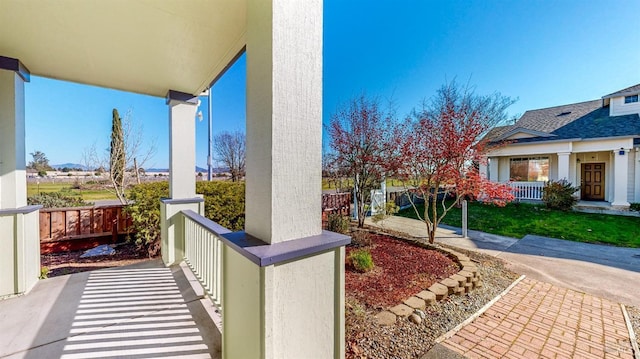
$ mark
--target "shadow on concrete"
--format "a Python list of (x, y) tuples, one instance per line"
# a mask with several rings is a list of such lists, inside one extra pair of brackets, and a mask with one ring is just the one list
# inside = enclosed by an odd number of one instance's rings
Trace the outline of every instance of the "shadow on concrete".
[(37, 359), (58, 358), (94, 358), (109, 357), (146, 358), (153, 357), (220, 358), (220, 334), (201, 302), (202, 297), (196, 294), (179, 266), (165, 268), (160, 261), (156, 260), (130, 266), (82, 273), (41, 281), (32, 292), (25, 296), (0, 302), (0, 332), (9, 334), (0, 336), (0, 357)]

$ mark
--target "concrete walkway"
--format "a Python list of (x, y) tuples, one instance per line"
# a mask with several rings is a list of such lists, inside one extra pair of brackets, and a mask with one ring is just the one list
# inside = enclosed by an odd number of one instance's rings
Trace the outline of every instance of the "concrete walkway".
[[(494, 235), (476, 231), (469, 231), (469, 238), (462, 238), (459, 229), (445, 226), (437, 230), (436, 242), (476, 251), (495, 256), (506, 260), (511, 269), (528, 277), (578, 291), (605, 298), (612, 301), (640, 307), (640, 249), (626, 248), (582, 243), (530, 235), (520, 239)], [(427, 236), (425, 223), (417, 220), (394, 216), (376, 224), (367, 219), (367, 224), (405, 233), (411, 236), (423, 238)]]
[(73, 359), (80, 358), (147, 358), (151, 357), (176, 358), (220, 358), (220, 335), (208, 312), (213, 307), (192, 288), (188, 276), (179, 265), (166, 269), (161, 261), (155, 260), (132, 266), (101, 270), (57, 277), (40, 281), (28, 295), (0, 301), (0, 358), (36, 358), (40, 359), (57, 358)]

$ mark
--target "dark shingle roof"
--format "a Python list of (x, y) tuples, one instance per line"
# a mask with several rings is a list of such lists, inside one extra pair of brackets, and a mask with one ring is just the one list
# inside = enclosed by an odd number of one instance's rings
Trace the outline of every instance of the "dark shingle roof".
[(638, 85), (631, 86), (622, 90), (618, 91), (602, 97), (604, 99), (623, 96), (638, 94), (640, 94), (640, 84), (636, 84)]
[(603, 102), (599, 100), (590, 101), (541, 109), (526, 111), (523, 115), (514, 125), (515, 126), (542, 132), (551, 133), (561, 127), (566, 125), (587, 114), (601, 107)]
[(532, 142), (548, 140), (575, 139), (574, 138), (588, 139), (612, 137), (621, 136), (640, 136), (640, 116), (637, 114), (618, 116), (609, 116), (609, 107), (601, 107), (597, 109), (577, 118), (574, 120), (559, 127), (551, 132), (555, 137), (548, 138), (542, 137), (522, 139), (518, 142)]
[(490, 137), (494, 140), (514, 129), (520, 128), (547, 133), (552, 136), (524, 138), (513, 141), (518, 143), (529, 142), (537, 142), (553, 140), (599, 138), (621, 136), (640, 136), (640, 116), (636, 114), (617, 116), (609, 116), (609, 107), (602, 107), (602, 99), (536, 110), (527, 111), (513, 126), (503, 126), (498, 128), (500, 132), (496, 137)]
[(501, 136), (510, 130), (514, 126), (508, 125), (504, 126), (498, 126), (491, 129), (484, 137), (485, 140), (492, 141), (500, 139)]

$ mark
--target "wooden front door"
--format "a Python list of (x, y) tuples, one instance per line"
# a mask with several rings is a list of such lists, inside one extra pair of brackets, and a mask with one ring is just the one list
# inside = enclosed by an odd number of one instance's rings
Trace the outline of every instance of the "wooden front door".
[(586, 200), (602, 201), (604, 198), (605, 181), (604, 177), (605, 163), (586, 163), (582, 165), (581, 199)]

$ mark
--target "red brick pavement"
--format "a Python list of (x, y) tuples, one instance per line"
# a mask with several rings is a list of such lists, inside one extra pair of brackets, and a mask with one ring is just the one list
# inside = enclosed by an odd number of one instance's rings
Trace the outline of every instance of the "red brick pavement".
[(525, 278), (500, 299), (485, 312), (441, 344), (469, 358), (582, 358), (586, 359), (617, 358), (634, 358), (628, 332), (620, 306), (613, 302), (586, 294)]

